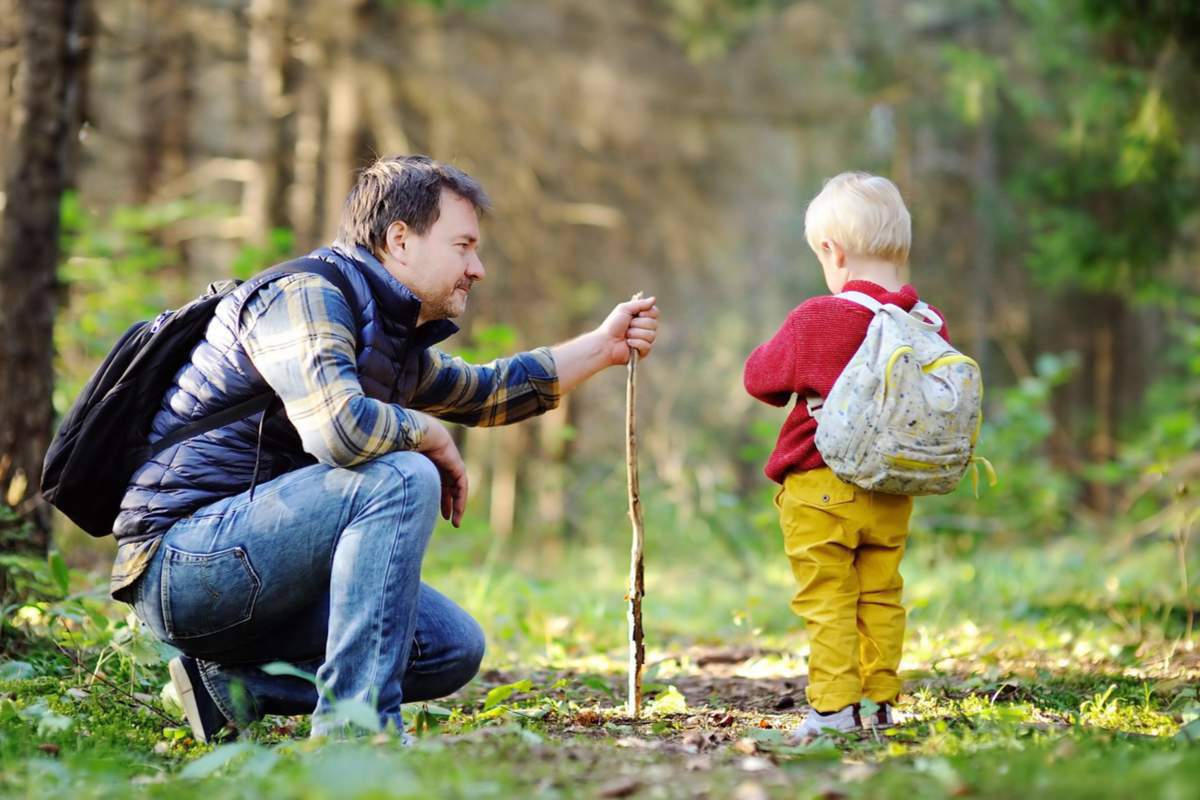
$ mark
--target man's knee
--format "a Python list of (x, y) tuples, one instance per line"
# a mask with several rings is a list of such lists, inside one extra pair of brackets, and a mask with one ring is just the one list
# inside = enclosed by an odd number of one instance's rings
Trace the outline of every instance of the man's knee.
[(486, 650), (486, 638), (480, 625), (472, 618), (468, 616), (469, 624), (464, 626), (464, 639), (461, 645), (461, 653), (460, 662), (463, 666), (464, 673), (469, 672), (468, 681), (477, 674), (482, 663)]
[(431, 460), (422, 454), (414, 451), (397, 451), (380, 456), (361, 466), (366, 472), (378, 474), (380, 489), (406, 494), (409, 498), (432, 499), (440, 503), (441, 489), (441, 481), (439, 472)]
[(447, 676), (454, 686), (445, 688), (447, 694), (457, 690), (471, 681), (479, 671), (486, 649), (485, 635), (479, 624), (464, 611), (457, 621), (453, 635), (453, 644), (449, 652), (451, 665)]

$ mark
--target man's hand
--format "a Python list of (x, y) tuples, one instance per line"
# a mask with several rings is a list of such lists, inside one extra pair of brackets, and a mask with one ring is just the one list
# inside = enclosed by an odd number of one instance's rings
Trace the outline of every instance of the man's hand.
[(637, 350), (640, 359), (647, 357), (651, 352), (657, 333), (659, 312), (654, 297), (626, 301), (617, 305), (596, 331), (603, 337), (610, 365), (625, 365), (629, 360), (630, 349)]
[(657, 336), (659, 311), (653, 297), (626, 301), (618, 305), (595, 330), (552, 348), (558, 375), (561, 392), (567, 393), (600, 370), (612, 366), (624, 364), (629, 361), (631, 350), (638, 352), (640, 359), (650, 354)]
[(459, 527), (468, 498), (468, 482), (466, 468), (457, 447), (445, 426), (430, 416), (419, 412), (411, 412), (417, 414), (424, 426), (424, 432), (421, 443), (417, 450), (427, 456), (436, 466), (441, 476), (442, 487), (441, 506), (442, 517), (450, 521), (454, 527)]

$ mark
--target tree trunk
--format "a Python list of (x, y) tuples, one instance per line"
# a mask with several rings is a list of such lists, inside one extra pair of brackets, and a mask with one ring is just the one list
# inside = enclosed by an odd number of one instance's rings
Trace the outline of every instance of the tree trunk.
[(49, 542), (49, 511), (38, 495), (40, 470), (52, 428), (53, 346), (52, 338), (56, 304), (60, 200), (65, 189), (72, 185), (83, 103), (90, 30), (90, 11), (87, 0), (24, 0), (20, 3), (21, 59), (17, 92), (19, 115), (7, 182), (0, 251), (0, 485), (3, 500), (35, 524), (33, 538), (9, 545), (0, 537), (0, 549), (26, 548), (45, 551)]
[[(9, 153), (11, 142), (10, 136), (13, 119), (15, 97), (13, 91), (20, 52), (18, 44), (20, 33), (18, 21), (16, 0), (0, 0), (0, 152)], [(5, 186), (10, 159), (0, 159), (0, 187)], [(0, 212), (4, 208), (3, 195), (0, 195)]]
[(135, 202), (150, 203), (158, 188), (182, 175), (187, 168), (189, 135), (188, 122), (192, 96), (191, 75), (192, 43), (187, 16), (173, 3), (166, 0), (146, 0), (141, 8), (143, 15), (140, 47), (139, 82), (142, 88), (138, 102), (139, 129), (134, 178)]
[(355, 45), (361, 29), (361, 4), (356, 2), (341, 11), (341, 18), (331, 37), (327, 76), (328, 98), (325, 155), (327, 162), (323, 195), (324, 199), (322, 211), (324, 218), (323, 235), (328, 236), (335, 232), (346, 197), (354, 183), (356, 170), (360, 165), (359, 141), (363, 123), (363, 111)]
[(318, 224), (320, 204), (319, 191), (321, 168), (323, 127), (322, 118), (322, 90), (323, 58), (321, 48), (310, 42), (296, 50), (295, 55), (299, 61), (297, 84), (294, 93), (296, 106), (293, 151), (293, 180), (287, 192), (287, 204), (291, 226), (296, 234), (296, 251), (305, 251), (317, 245), (323, 237), (323, 232)]
[(255, 84), (251, 97), (257, 110), (259, 137), (256, 156), (261, 172), (259, 180), (253, 183), (253, 202), (247, 203), (253, 236), (261, 243), (267, 243), (271, 229), (284, 227), (288, 225), (286, 198), (289, 179), (287, 120), (291, 109), (287, 91), (288, 43), (288, 7), (282, 0), (252, 0), (248, 12), (251, 23), (248, 35), (248, 71)]

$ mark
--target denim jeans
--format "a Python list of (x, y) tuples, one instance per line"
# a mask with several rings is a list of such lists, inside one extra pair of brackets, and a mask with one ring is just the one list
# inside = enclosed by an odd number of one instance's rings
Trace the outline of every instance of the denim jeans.
[[(440, 476), (430, 460), (416, 452), (395, 452), (347, 469), (313, 464), (258, 486), (251, 501), (248, 492), (210, 504), (170, 528), (133, 592), (134, 611), (156, 636), (198, 660), (203, 683), (226, 718), (241, 724), (268, 714), (314, 714), (313, 734), (329, 733), (330, 699), (363, 699), (378, 709), (381, 725), (403, 730), (400, 702), (430, 699), (456, 691), (476, 674), (483, 654), (484, 636), (477, 623), (457, 605), (420, 581), (421, 562), (440, 507)], [(327, 691), (320, 697), (314, 685), (297, 676), (270, 676), (258, 667), (281, 660), (314, 674)]]

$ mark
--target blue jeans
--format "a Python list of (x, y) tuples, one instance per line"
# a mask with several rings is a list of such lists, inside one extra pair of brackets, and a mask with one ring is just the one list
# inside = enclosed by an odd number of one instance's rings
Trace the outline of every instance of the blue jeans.
[[(133, 592), (134, 611), (156, 636), (198, 660), (204, 685), (226, 718), (241, 724), (268, 714), (314, 714), (313, 734), (329, 733), (330, 698), (365, 700), (378, 709), (381, 725), (403, 730), (400, 703), (444, 696), (466, 684), (478, 671), (485, 644), (479, 624), (457, 605), (420, 581), (421, 562), (440, 507), (440, 476), (431, 461), (416, 452), (396, 452), (348, 469), (316, 465), (297, 470), (257, 487), (252, 501), (248, 492), (210, 504), (170, 528)], [(281, 660), (314, 674), (327, 691), (320, 697), (313, 684), (299, 677), (267, 675), (259, 666)]]

